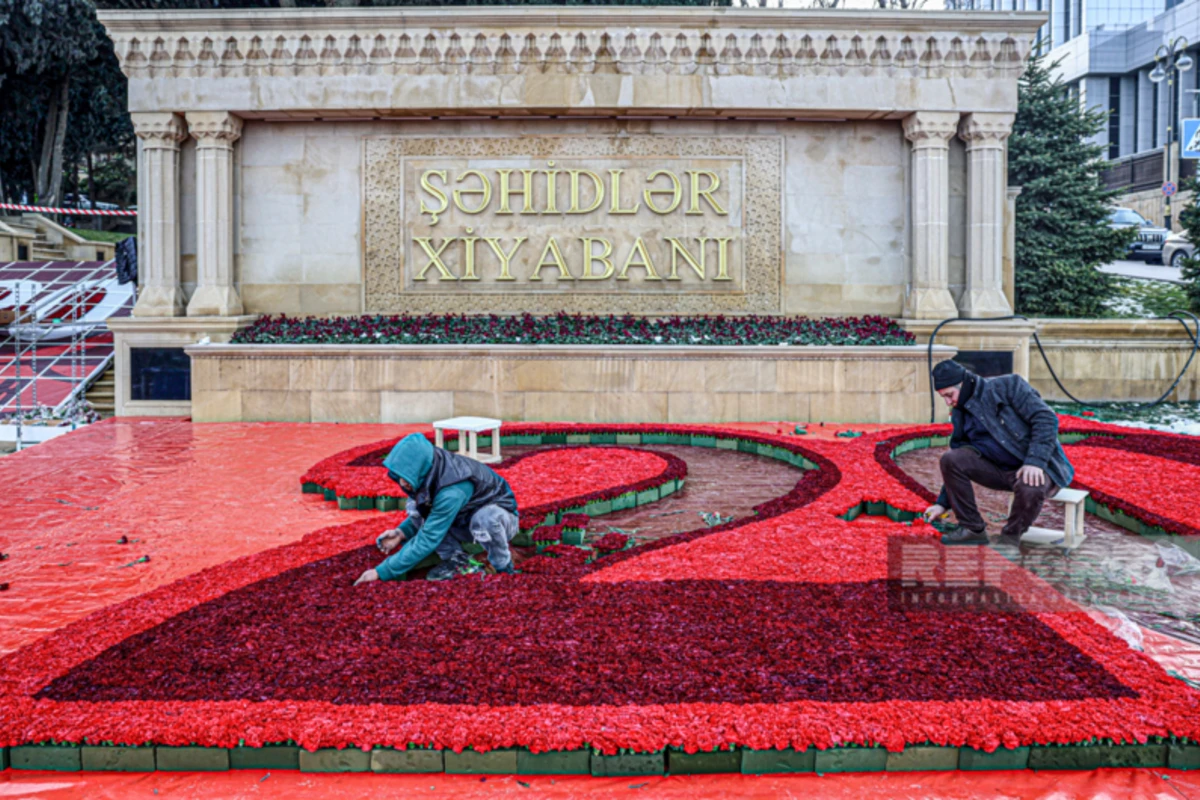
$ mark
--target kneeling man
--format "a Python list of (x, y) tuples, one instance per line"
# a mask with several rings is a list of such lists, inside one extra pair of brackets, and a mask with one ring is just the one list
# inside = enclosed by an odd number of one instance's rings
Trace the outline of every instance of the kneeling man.
[(1015, 493), (1011, 511), (1001, 535), (1015, 543), (1035, 521), (1046, 499), (1071, 483), (1075, 472), (1057, 438), (1058, 418), (1033, 388), (1017, 374), (983, 379), (954, 361), (942, 361), (933, 370), (934, 388), (951, 408), (953, 430), (948, 451), (939, 460), (944, 486), (935, 504), (926, 510), (925, 516), (930, 522), (952, 508), (959, 524), (941, 537), (944, 544), (987, 545), (986, 525), (977, 508), (972, 483)]
[(428, 580), (443, 580), (455, 577), (467, 564), (469, 558), (461, 544), (473, 541), (483, 546), (492, 565), (498, 572), (514, 573), (509, 543), (519, 530), (515, 496), (506, 480), (489, 467), (477, 461), (433, 446), (424, 435), (413, 433), (401, 440), (384, 460), (390, 478), (398, 483), (407, 496), (407, 517), (399, 527), (384, 532), (377, 540), (377, 547), (386, 555), (403, 543), (402, 548), (375, 568), (364, 572), (354, 584), (399, 579), (430, 554), (436, 552), (443, 562), (428, 572)]

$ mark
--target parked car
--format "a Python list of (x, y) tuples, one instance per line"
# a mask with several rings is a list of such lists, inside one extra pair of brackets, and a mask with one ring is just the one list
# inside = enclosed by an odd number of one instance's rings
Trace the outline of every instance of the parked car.
[(1176, 268), (1181, 268), (1183, 259), (1193, 257), (1195, 249), (1186, 232), (1177, 232), (1169, 235), (1164, 244), (1162, 258), (1164, 263)]
[(1126, 257), (1131, 260), (1144, 260), (1154, 263), (1162, 264), (1164, 242), (1169, 232), (1164, 228), (1156, 226), (1133, 209), (1123, 208), (1110, 209), (1108, 225), (1113, 229), (1135, 227), (1139, 230), (1137, 236), (1130, 245)]
[(93, 201), (86, 195), (81, 194), (77, 197), (73, 194), (67, 193), (64, 198), (65, 207), (85, 209), (102, 210), (120, 210), (120, 205), (102, 201)]

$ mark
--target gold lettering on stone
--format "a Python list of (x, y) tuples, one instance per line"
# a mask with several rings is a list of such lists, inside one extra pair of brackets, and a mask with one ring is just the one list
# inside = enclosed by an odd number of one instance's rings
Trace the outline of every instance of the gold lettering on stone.
[[(581, 280), (604, 280), (609, 278), (613, 275), (615, 268), (614, 264), (610, 257), (613, 251), (612, 243), (604, 238), (581, 237), (583, 248), (583, 271), (580, 277)], [(592, 273), (592, 264), (598, 261), (605, 265), (604, 273), (598, 274)], [(600, 242), (603, 247), (603, 252), (599, 254), (594, 254), (592, 246), (593, 242)]]
[[(556, 182), (557, 176), (563, 172), (563, 170), (553, 169), (546, 169), (545, 173), (547, 177), (547, 205), (542, 214), (555, 214), (560, 213), (557, 208), (556, 204), (557, 198), (557, 187)], [(548, 167), (555, 167), (555, 161), (547, 161)]]
[[(573, 280), (574, 278), (567, 267), (565, 260), (555, 237), (550, 236), (534, 271), (529, 278), (530, 281), (541, 281), (540, 271), (545, 266), (555, 266), (559, 271), (559, 280)], [(547, 255), (553, 256), (553, 262), (547, 263)]]
[[(671, 189), (648, 188), (644, 190), (643, 195), (646, 204), (654, 213), (662, 215), (670, 214), (678, 207), (682, 199), (681, 185), (677, 176), (669, 170), (659, 169), (649, 174), (646, 179), (647, 184), (653, 182), (658, 176), (663, 175), (667, 176), (673, 185)], [(671, 194), (672, 200), (666, 208), (659, 208), (653, 199), (655, 195)]]
[(447, 170), (427, 170), (422, 175), (420, 181), (422, 189), (437, 198), (441, 204), (439, 208), (428, 207), (422, 198), (420, 205), (420, 214), (431, 214), (431, 225), (436, 225), (440, 216), (448, 207), (447, 196), (442, 190), (432, 185), (429, 180), (431, 176), (439, 176), (445, 185)]
[[(604, 199), (604, 183), (598, 174), (590, 170), (569, 170), (570, 178), (570, 186), (571, 206), (568, 210), (567, 214), (585, 214), (593, 211), (600, 207)], [(593, 205), (582, 209), (579, 204), (580, 198), (580, 175), (585, 175), (592, 181), (595, 194)]]
[[(492, 186), (488, 177), (479, 170), (469, 169), (460, 174), (454, 182), (461, 183), (470, 176), (478, 177), (481, 183), (480, 189), (454, 189), (453, 194), (453, 201), (456, 208), (467, 214), (478, 214), (484, 211), (490, 203), (492, 194)], [(463, 195), (480, 195), (481, 199), (478, 206), (472, 209), (465, 206), (462, 201)]]
[[(656, 281), (661, 280), (655, 269), (642, 237), (638, 236), (616, 280), (629, 280), (628, 271), (631, 266), (646, 269), (646, 281)], [(635, 255), (639, 256), (640, 261), (635, 263), (634, 259)]]
[(422, 281), (426, 280), (425, 275), (431, 266), (436, 266), (440, 275), (439, 280), (456, 280), (456, 276), (451, 272), (443, 262), (441, 256), (448, 246), (455, 241), (457, 237), (446, 237), (439, 248), (433, 249), (430, 237), (414, 237), (414, 241), (423, 249), (429, 260), (413, 280)]
[(514, 169), (498, 169), (500, 206), (496, 214), (512, 214), (509, 204), (510, 194), (521, 194), (524, 202), (521, 214), (535, 213), (533, 209), (533, 198), (532, 177), (535, 171), (530, 169), (521, 169), (522, 179), (522, 189), (510, 189), (510, 176)]
[[(736, 310), (745, 307), (750, 280), (747, 259), (764, 265), (778, 249), (754, 243), (750, 231), (778, 232), (778, 226), (757, 221), (778, 204), (753, 199), (773, 190), (761, 178), (779, 171), (762, 171), (765, 161), (749, 154), (766, 138), (706, 139), (701, 143), (677, 137), (635, 139), (533, 135), (511, 139), (389, 139), (384, 151), (398, 154), (398, 173), (374, 155), (378, 148), (368, 140), (367, 163), (388, 177), (382, 182), (366, 176), (371, 208), (388, 209), (401, 224), (393, 230), (401, 248), (393, 295), (414, 301), (414, 308), (430, 309), (435, 299), (480, 300), (480, 309), (549, 310), (567, 307), (592, 310), (721, 308)], [(374, 211), (364, 219), (364, 258), (371, 276), (381, 272), (373, 243), (391, 246), (381, 236), (389, 224)], [(754, 278), (756, 295), (772, 285), (761, 274)], [(388, 309), (405, 310), (403, 302), (388, 299)], [(750, 183), (750, 163), (759, 171)]]
[(729, 244), (733, 241), (732, 237), (723, 237), (715, 239), (718, 244), (718, 274), (714, 277), (713, 281), (729, 281), (733, 280), (728, 273), (728, 250)]
[(621, 175), (626, 171), (623, 169), (609, 169), (610, 179), (610, 190), (611, 204), (609, 210), (609, 214), (636, 214), (640, 207), (640, 203), (636, 202), (632, 208), (621, 209), (620, 185)]
[[(688, 170), (690, 190), (690, 206), (686, 214), (691, 215), (698, 215), (703, 213), (699, 206), (699, 199), (702, 195), (719, 215), (725, 215), (729, 213), (711, 196), (720, 186), (720, 179), (718, 175), (710, 170)], [(707, 188), (700, 189), (700, 176), (706, 176), (710, 182)]]
[(698, 262), (680, 241), (675, 237), (666, 237), (665, 241), (669, 242), (671, 249), (671, 272), (667, 280), (678, 281), (683, 279), (678, 277), (678, 257), (681, 256), (702, 281), (706, 278), (706, 244), (710, 240), (706, 237), (696, 237), (699, 244), (699, 258)]
[[(475, 257), (476, 255), (475, 244), (479, 239), (479, 237), (468, 236), (459, 238), (464, 244), (464, 273), (460, 281), (477, 281), (481, 279), (475, 274)], [(474, 229), (469, 227), (465, 229), (468, 234), (474, 233)]]
[(517, 237), (510, 251), (505, 252), (500, 243), (500, 238), (485, 238), (485, 240), (499, 259), (501, 264), (501, 271), (500, 276), (495, 279), (498, 281), (516, 281), (515, 277), (511, 274), (510, 267), (512, 259), (518, 249), (527, 239), (526, 237)]

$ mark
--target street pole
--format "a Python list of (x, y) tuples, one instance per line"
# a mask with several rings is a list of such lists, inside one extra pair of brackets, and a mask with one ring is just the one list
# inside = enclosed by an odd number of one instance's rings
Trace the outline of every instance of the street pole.
[[(1166, 144), (1164, 152), (1165, 162), (1165, 183), (1170, 184), (1172, 179), (1171, 160), (1174, 137), (1174, 118), (1176, 111), (1176, 104), (1174, 90), (1174, 78), (1176, 70), (1172, 68), (1168, 70), (1167, 80), (1168, 86), (1169, 110), (1167, 124), (1167, 131)], [(1172, 223), (1171, 194), (1164, 194), (1164, 227), (1170, 234)]]
[(1168, 114), (1164, 155), (1164, 207), (1164, 227), (1170, 232), (1172, 223), (1171, 194), (1166, 191), (1167, 187), (1172, 181), (1172, 151), (1175, 141), (1175, 131), (1174, 118), (1178, 111), (1175, 90), (1175, 80), (1177, 73), (1191, 70), (1194, 61), (1186, 52), (1189, 43), (1185, 37), (1179, 37), (1168, 44), (1160, 45), (1155, 56), (1156, 66), (1149, 76), (1150, 82), (1159, 83), (1165, 79), (1168, 87)]

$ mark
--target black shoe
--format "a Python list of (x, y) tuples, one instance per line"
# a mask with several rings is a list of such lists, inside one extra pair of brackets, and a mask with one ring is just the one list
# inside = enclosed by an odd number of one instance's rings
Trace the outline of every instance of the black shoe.
[(945, 545), (986, 545), (990, 543), (985, 530), (975, 531), (958, 525), (954, 525), (943, 533), (940, 541)]
[(470, 569), (471, 565), (469, 558), (464, 557), (451, 559), (450, 561), (444, 561), (429, 570), (425, 580), (434, 581), (440, 581), (453, 579), (466, 572)]

